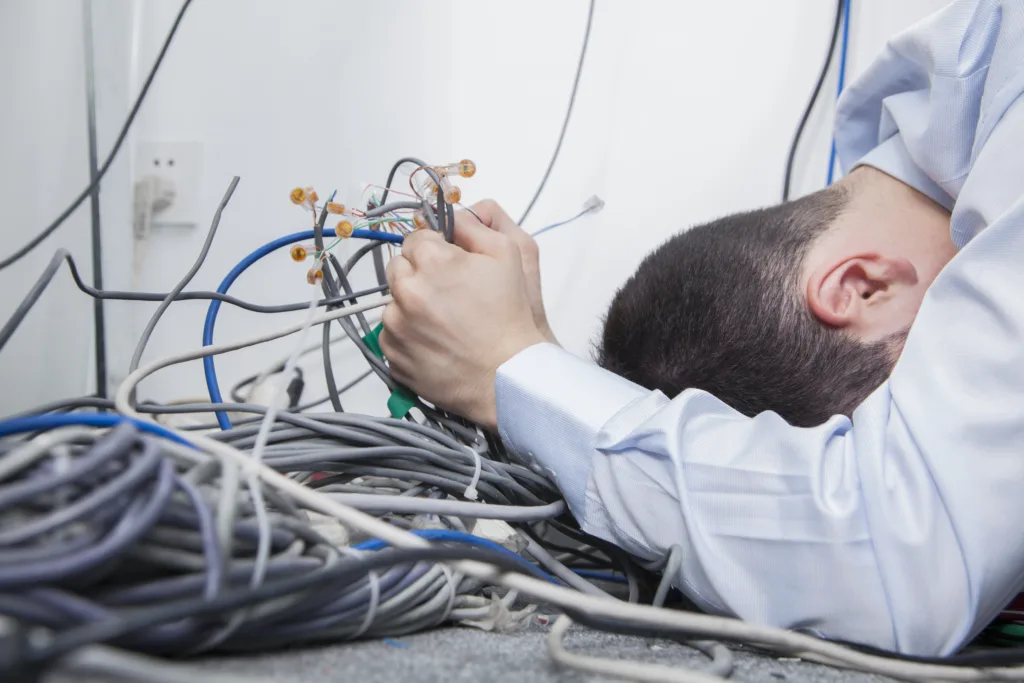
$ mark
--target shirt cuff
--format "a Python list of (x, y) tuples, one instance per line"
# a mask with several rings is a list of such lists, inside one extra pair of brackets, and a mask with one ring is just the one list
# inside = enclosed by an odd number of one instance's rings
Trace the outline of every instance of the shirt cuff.
[(572, 354), (553, 344), (544, 343), (533, 346), (519, 353), (500, 367), (496, 375), (496, 403), (499, 434), (506, 445), (535, 468), (539, 468), (555, 481), (574, 514), (579, 518), (585, 513), (585, 497), (597, 437), (603, 426), (624, 407), (649, 394), (647, 390)]
[(870, 166), (909, 185), (951, 212), (955, 201), (914, 162), (902, 139), (898, 132), (874, 148), (854, 164), (854, 168), (863, 165)]

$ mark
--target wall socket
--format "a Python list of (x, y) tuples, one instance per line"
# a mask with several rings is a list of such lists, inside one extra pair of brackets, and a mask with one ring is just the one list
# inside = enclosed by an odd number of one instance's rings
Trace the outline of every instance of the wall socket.
[(156, 142), (148, 141), (139, 143), (136, 148), (136, 183), (151, 177), (159, 178), (162, 184), (173, 186), (173, 199), (165, 206), (153, 211), (151, 223), (154, 227), (168, 226), (191, 227), (198, 225), (199, 220), (203, 149), (202, 142)]

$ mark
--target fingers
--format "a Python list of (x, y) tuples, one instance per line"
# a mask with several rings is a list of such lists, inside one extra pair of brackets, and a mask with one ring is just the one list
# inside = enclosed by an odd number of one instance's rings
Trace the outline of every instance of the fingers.
[(389, 362), (393, 376), (401, 362), (400, 312), (396, 304), (392, 303), (385, 308), (382, 317), (382, 329), (379, 335), (378, 340), (383, 355)]
[(471, 207), (479, 221), (488, 227), (500, 232), (505, 233), (513, 231), (520, 228), (514, 221), (494, 199), (486, 199), (476, 203)]
[(466, 251), (473, 253), (485, 254), (495, 256), (505, 253), (510, 247), (514, 247), (513, 243), (508, 236), (498, 233), (478, 221), (467, 221), (455, 228), (454, 243)]
[(456, 212), (456, 242), (459, 242), (459, 230), (467, 225), (482, 224), (494, 231), (506, 236), (516, 244), (523, 256), (536, 260), (538, 251), (535, 240), (512, 219), (496, 201), (487, 199), (473, 205), (472, 209), (476, 216), (467, 211)]
[(421, 267), (432, 255), (436, 256), (437, 252), (448, 246), (442, 235), (431, 230), (419, 230), (407, 236), (402, 246), (402, 256), (415, 267)]
[(412, 274), (413, 268), (410, 262), (405, 258), (403, 254), (392, 258), (388, 264), (386, 272), (387, 283), (390, 289), (394, 292), (396, 285), (396, 281)]

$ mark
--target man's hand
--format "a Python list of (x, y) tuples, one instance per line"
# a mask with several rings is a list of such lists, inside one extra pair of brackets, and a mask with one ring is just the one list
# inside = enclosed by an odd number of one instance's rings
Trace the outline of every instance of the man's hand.
[(554, 344), (558, 343), (548, 323), (542, 298), (539, 259), (539, 251), (536, 241), (513, 220), (496, 201), (488, 199), (474, 204), (471, 212), (461, 211), (456, 214), (456, 237), (460, 226), (466, 224), (482, 224), (507, 237), (519, 248), (526, 285), (526, 290), (535, 323), (547, 340)]
[(380, 343), (394, 378), (439, 407), (450, 410), (493, 430), (496, 426), (495, 373), (499, 366), (527, 347), (550, 340), (538, 329), (523, 270), (523, 257), (516, 239), (474, 220), (467, 212), (456, 221), (455, 245), (447, 244), (439, 234), (426, 230), (413, 233), (403, 242), (402, 253), (388, 265), (388, 281), (394, 300), (384, 311)]

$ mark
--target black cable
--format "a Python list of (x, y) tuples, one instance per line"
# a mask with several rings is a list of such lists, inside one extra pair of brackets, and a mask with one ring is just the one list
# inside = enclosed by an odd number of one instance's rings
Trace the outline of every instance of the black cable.
[(322, 326), (322, 345), (321, 349), (326, 383), (328, 392), (328, 398), (335, 412), (345, 412), (340, 401), (340, 393), (337, 387), (334, 375), (332, 359), (330, 353), (330, 327), (326, 324)]
[[(91, 2), (86, 2), (83, 9), (84, 47), (84, 61), (86, 69), (86, 99), (88, 143), (89, 178), (92, 189), (90, 193), (91, 223), (91, 251), (93, 286), (98, 289), (103, 289), (102, 248), (99, 187), (97, 183), (98, 167), (94, 57)], [(103, 398), (107, 395), (107, 372), (105, 318), (102, 299), (93, 300), (94, 344), (94, 354), (96, 393)]]
[(0, 351), (38, 300), (59, 269), (66, 250), (58, 250), (28, 293), (0, 330)]
[[(58, 249), (45, 269), (19, 306), (0, 330), (0, 350), (4, 346), (58, 272), (62, 261), (68, 262), (72, 277), (78, 289), (90, 296), (99, 299), (134, 301), (162, 301), (167, 298), (168, 293), (146, 293), (119, 291), (100, 291), (86, 284), (81, 278), (71, 254), (65, 249)], [(301, 303), (274, 305), (256, 305), (228, 295), (205, 291), (198, 292), (183, 292), (174, 297), (173, 301), (216, 299), (250, 311), (261, 313), (273, 313), (288, 312), (308, 309), (309, 303)], [(318, 306), (332, 307), (387, 289), (385, 285), (318, 301)]]
[(67, 218), (88, 198), (104, 177), (125, 140), (130, 129), (177, 31), (185, 13), (193, 0), (184, 0), (161, 49), (119, 134), (110, 152), (94, 178), (75, 200), (48, 226), (17, 251), (0, 262), (0, 270), (13, 264), (29, 253), (60, 227)]
[[(72, 255), (65, 250), (61, 249), (57, 251), (68, 264), (73, 279), (79, 290), (91, 297), (108, 300), (160, 302), (167, 298), (167, 293), (120, 291), (116, 290), (98, 290), (90, 286), (82, 280)], [(255, 313), (276, 313), (300, 311), (308, 309), (309, 302), (301, 303), (270, 305), (254, 304), (229, 295), (211, 291), (180, 292), (173, 301), (200, 300), (217, 300)], [(342, 295), (320, 300), (317, 306), (334, 306), (344, 303), (348, 303), (360, 297), (384, 291), (387, 288), (378, 286), (358, 291), (350, 295)]]
[(837, 0), (836, 12), (828, 50), (812, 94), (806, 106), (790, 146), (787, 159), (782, 196), (782, 202), (789, 201), (793, 169), (796, 153), (806, 125), (815, 104), (818, 98), (834, 56), (841, 25), (844, 5), (847, 0)]
[(526, 219), (543, 190), (555, 164), (564, 140), (575, 102), (591, 31), (592, 21), (596, 0), (590, 0), (583, 42), (576, 72), (564, 121), (552, 156), (540, 183), (537, 189), (518, 222), (521, 226)]

